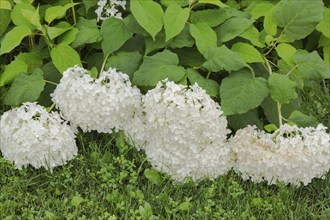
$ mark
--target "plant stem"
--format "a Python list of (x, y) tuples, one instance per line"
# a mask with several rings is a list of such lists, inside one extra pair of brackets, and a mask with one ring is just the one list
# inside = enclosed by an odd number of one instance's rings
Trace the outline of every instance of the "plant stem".
[(287, 76), (289, 76), (290, 73), (294, 71), (292, 70), (295, 70), (298, 66), (298, 64), (294, 66), (286, 75)]
[(209, 79), (211, 72), (209, 71), (206, 77), (206, 79)]
[(105, 65), (110, 54), (107, 54), (105, 57), (103, 62), (102, 65), (100, 72), (100, 73), (104, 70), (105, 66)]
[(56, 86), (59, 84), (46, 80), (44, 80), (45, 82)]
[(272, 46), (264, 55), (265, 56), (269, 54), (276, 46), (276, 45), (279, 41), (283, 35), (285, 30), (284, 28), (283, 30), (280, 34), (279, 36), (275, 41)]
[(283, 122), (282, 121), (282, 116), (281, 112), (282, 104), (278, 102), (277, 103), (278, 116), (279, 120), (279, 126), (282, 126)]
[(47, 107), (47, 112), (51, 112), (51, 110), (55, 107), (55, 103), (53, 103), (48, 109)]
[[(74, 25), (76, 25), (76, 17), (74, 5), (72, 7), (72, 11), (73, 17)], [(71, 3), (74, 3), (73, 0), (71, 0)]]
[(269, 62), (265, 56), (263, 56), (263, 58), (265, 62), (267, 71), (268, 71), (269, 75), (273, 74), (272, 73), (272, 69), (271, 66)]

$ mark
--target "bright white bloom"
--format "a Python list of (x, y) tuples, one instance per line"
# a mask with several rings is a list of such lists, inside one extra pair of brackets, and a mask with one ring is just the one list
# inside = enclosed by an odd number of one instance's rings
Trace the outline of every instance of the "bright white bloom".
[(230, 141), (231, 146), (236, 154), (237, 158), (235, 170), (242, 174), (244, 180), (251, 178), (252, 182), (260, 182), (264, 180), (271, 184), (276, 184), (277, 181), (282, 181), (287, 184), (299, 185), (301, 181), (306, 186), (314, 177), (322, 177), (326, 172), (330, 170), (330, 136), (326, 131), (326, 127), (320, 124), (317, 128), (309, 127), (305, 128), (301, 128), (285, 124), (272, 134), (267, 133), (263, 131), (259, 131), (254, 127), (249, 126), (243, 129), (238, 130), (236, 134)]
[(94, 79), (89, 75), (85, 69), (76, 66), (65, 71), (60, 82), (52, 95), (52, 100), (60, 110), (64, 118), (73, 124), (81, 127), (83, 131), (89, 131), (94, 130), (105, 133), (111, 133), (114, 131), (125, 130), (131, 136), (143, 139), (138, 132), (140, 132), (134, 123), (139, 123), (139, 119), (135, 119), (140, 115), (142, 95), (137, 87), (132, 87), (128, 75), (116, 71), (116, 69), (111, 68), (107, 71), (103, 71), (98, 79)]
[(126, 1), (124, 0), (99, 0), (97, 4), (99, 6), (95, 11), (95, 12), (97, 15), (97, 21), (101, 20), (105, 20), (109, 18), (110, 17), (115, 17), (121, 19), (122, 19), (122, 15), (119, 11), (118, 8), (120, 7), (124, 10), (126, 10)]
[(0, 149), (5, 159), (9, 160), (14, 162), (16, 167), (20, 169), (30, 164), (36, 168), (44, 167), (50, 170), (57, 166), (66, 164), (67, 161), (73, 159), (77, 154), (77, 147), (75, 141), (75, 135), (72, 127), (62, 120), (57, 112), (48, 113), (43, 107), (34, 103), (24, 103), (21, 107), (13, 109), (4, 113), (1, 117), (0, 122), (1, 131), (0, 134)]
[(227, 121), (221, 110), (219, 105), (208, 96), (205, 91), (195, 84), (189, 88), (182, 85), (178, 85), (173, 82), (164, 81), (157, 84), (156, 88), (149, 90), (143, 99), (147, 130), (147, 142), (145, 146), (145, 151), (148, 159), (155, 169), (165, 172), (172, 176), (176, 181), (184, 181), (186, 177), (191, 177), (196, 180), (208, 177), (212, 179), (227, 172), (233, 165), (231, 160), (229, 148), (226, 145), (226, 135), (230, 132), (227, 129)]

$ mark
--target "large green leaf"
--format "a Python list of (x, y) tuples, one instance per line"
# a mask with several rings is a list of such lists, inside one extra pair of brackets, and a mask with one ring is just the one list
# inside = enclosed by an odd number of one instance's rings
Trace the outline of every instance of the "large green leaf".
[(306, 54), (304, 53), (296, 53), (294, 57), (293, 58), (294, 62), (298, 65), (298, 69), (303, 75), (305, 79), (313, 80), (328, 79), (330, 78), (330, 68), (322, 59), (315, 50), (311, 53)]
[(80, 17), (77, 24), (76, 23), (76, 28), (78, 28), (79, 32), (78, 32), (72, 45), (74, 48), (85, 44), (98, 42), (102, 40), (101, 32), (100, 31), (98, 27), (96, 19), (94, 19), (88, 20), (82, 17)]
[(287, 63), (292, 65), (293, 63), (293, 57), (297, 51), (296, 48), (289, 44), (283, 43), (280, 44), (275, 47), (277, 54)]
[(277, 33), (277, 25), (275, 21), (273, 16), (274, 12), (278, 5), (274, 5), (265, 15), (263, 24), (265, 32), (273, 36), (275, 36)]
[(2, 86), (10, 82), (20, 73), (26, 73), (28, 69), (28, 65), (22, 60), (17, 59), (15, 60), (14, 60), (9, 64), (6, 67), (5, 65), (5, 69), (3, 73), (1, 73), (0, 78), (0, 86)]
[(12, 21), (15, 25), (19, 26), (21, 25), (26, 26), (33, 30), (35, 28), (31, 21), (26, 18), (27, 17), (22, 16), (23, 14), (23, 10), (28, 10), (32, 12), (30, 13), (34, 13), (36, 11), (34, 7), (31, 4), (27, 3), (21, 3), (19, 4), (15, 4), (11, 13), (11, 17)]
[(125, 25), (123, 20), (114, 17), (110, 17), (110, 18), (102, 22), (101, 31), (102, 37), (103, 39), (101, 43), (102, 49), (104, 53), (105, 54), (109, 54), (119, 49), (126, 41), (132, 37), (133, 33), (129, 31)]
[(8, 26), (11, 21), (10, 15), (10, 11), (5, 9), (0, 9), (0, 21), (1, 19), (0, 26), (0, 38), (2, 35), (6, 30)]
[(330, 38), (330, 8), (325, 8), (323, 15), (323, 19), (316, 27), (316, 29), (322, 33), (324, 33), (322, 34), (328, 38)]
[(151, 0), (131, 0), (130, 3), (130, 8), (133, 15), (136, 19), (139, 24), (150, 34), (153, 39), (155, 39), (156, 34), (162, 29), (163, 23), (163, 15), (164, 13), (162, 7), (157, 3)]
[(79, 55), (76, 51), (69, 46), (64, 44), (59, 44), (51, 50), (51, 56), (54, 66), (62, 73), (70, 67), (72, 67), (76, 65), (82, 66)]
[(157, 49), (164, 48), (167, 44), (165, 40), (165, 34), (163, 30), (157, 34), (154, 41), (152, 38), (152, 37), (149, 36), (144, 38), (145, 40), (145, 54), (148, 54), (153, 51)]
[(269, 90), (268, 89), (267, 80), (260, 77), (254, 78), (249, 72), (245, 72), (241, 71), (236, 73), (231, 74), (223, 80), (220, 86), (220, 90), (221, 106), (226, 116), (227, 115), (241, 114), (246, 112), (259, 106), (268, 95)]
[(178, 82), (184, 77), (185, 73), (185, 68), (178, 66), (179, 61), (177, 55), (167, 50), (158, 53), (152, 56), (145, 56), (143, 62), (138, 71), (135, 72), (133, 78), (133, 84), (141, 86), (151, 87), (155, 86), (158, 82), (167, 78), (168, 80)]
[(307, 127), (312, 126), (316, 127), (318, 124), (318, 122), (316, 118), (315, 117), (304, 114), (302, 112), (298, 111), (293, 111), (289, 117), (288, 119), (290, 122), (294, 122), (296, 124), (300, 127)]
[(245, 62), (249, 63), (260, 62), (264, 62), (264, 61), (259, 51), (256, 49), (251, 45), (246, 43), (238, 42), (239, 43), (235, 43), (232, 47), (231, 50), (237, 52)]
[(72, 29), (72, 26), (67, 22), (62, 22), (64, 21), (60, 22), (54, 26), (50, 27), (49, 25), (47, 28), (47, 34), (51, 40), (52, 40), (61, 35), (67, 31)]
[(217, 46), (217, 38), (216, 34), (213, 30), (208, 24), (204, 23), (199, 23), (195, 25), (194, 24), (190, 24), (190, 34), (192, 35), (196, 42), (196, 45), (200, 53), (204, 53), (208, 48), (212, 48)]
[(6, 34), (1, 42), (0, 52), (0, 56), (1, 55), (5, 53), (11, 52), (14, 48), (20, 44), (23, 38), (31, 34), (32, 34), (31, 30), (29, 27), (25, 26), (21, 25), (23, 26), (17, 26), (15, 27)]
[(285, 75), (274, 73), (272, 74), (271, 74), (268, 80), (268, 82), (270, 90), (270, 94), (273, 100), (282, 104), (287, 103), (288, 103), (292, 100), (296, 99), (298, 97), (296, 92), (295, 89), (298, 85), (297, 83), (291, 80)]
[(129, 14), (128, 16), (123, 19), (126, 26), (128, 30), (130, 30), (132, 32), (145, 37), (150, 36), (149, 33), (144, 30), (140, 25), (132, 14)]
[(37, 52), (30, 52), (28, 53), (20, 53), (17, 57), (16, 55), (16, 60), (21, 60), (25, 62), (28, 66), (28, 68), (27, 72), (29, 73), (33, 72), (33, 70), (42, 66), (43, 65), (43, 61), (41, 57), (41, 54)]
[(139, 67), (142, 61), (142, 55), (138, 52), (137, 51), (133, 52), (121, 51), (115, 55), (111, 56), (108, 60), (105, 67), (107, 68), (111, 67), (116, 68), (124, 73), (125, 73), (130, 76), (131, 80), (133, 78), (133, 74)]
[(257, 3), (251, 10), (247, 11), (252, 15), (251, 18), (255, 20), (266, 15), (271, 9), (274, 5), (272, 3), (268, 2), (259, 2), (261, 3)]
[(254, 20), (252, 20), (242, 17), (234, 17), (225, 21), (225, 22), (215, 29), (218, 39), (218, 44), (220, 44), (228, 41), (233, 39), (241, 34), (246, 30), (253, 24)]
[(198, 11), (194, 11), (191, 13), (190, 20), (193, 24), (202, 23), (206, 23), (210, 25), (211, 27), (215, 27), (221, 24), (230, 18), (238, 16), (243, 17), (245, 16), (244, 12), (231, 8), (226, 8), (224, 9), (210, 9)]
[(194, 45), (195, 41), (193, 37), (191, 35), (189, 31), (189, 25), (186, 24), (182, 31), (181, 30), (180, 34), (173, 38), (170, 42), (169, 46), (172, 48), (176, 48), (191, 47)]
[(3, 102), (7, 105), (14, 106), (18, 106), (23, 103), (26, 102), (33, 102), (37, 100), (39, 98), (40, 94), (43, 90), (45, 85), (45, 81), (43, 79), (42, 74), (43, 74), (41, 69), (36, 69), (32, 75), (20, 74), (16, 77), (8, 92), (5, 96), (3, 100)]
[(79, 3), (69, 3), (63, 6), (53, 6), (46, 9), (45, 16), (45, 20), (49, 23), (51, 23), (53, 20), (61, 18), (65, 16), (67, 10), (72, 7), (78, 4)]
[(241, 34), (239, 36), (250, 41), (253, 45), (259, 47), (259, 48), (263, 48), (265, 46), (264, 43), (262, 43), (260, 39), (261, 39), (260, 35), (261, 35), (257, 28), (252, 25), (253, 26), (251, 26)]
[(200, 68), (203, 64), (205, 61), (205, 59), (202, 54), (201, 55), (195, 46), (191, 47), (186, 47), (179, 49), (174, 50), (174, 52), (178, 55), (180, 63), (180, 65), (185, 66), (197, 68)]
[(202, 75), (197, 72), (199, 71), (192, 69), (187, 69), (186, 72), (190, 84), (198, 83), (197, 84), (206, 91), (206, 93), (212, 97), (218, 97), (219, 89), (219, 85), (216, 81), (209, 79), (205, 79)]
[(323, 5), (323, 1), (321, 0), (306, 1), (288, 0), (282, 0), (277, 7), (274, 12), (273, 16), (274, 20), (278, 26), (284, 28), (284, 34), (289, 38), (293, 40), (305, 38), (308, 35), (314, 30), (316, 25), (322, 20), (323, 10), (324, 10)]
[(257, 109), (254, 109), (242, 114), (229, 115), (227, 118), (229, 126), (230, 127), (236, 130), (244, 128), (249, 125), (255, 125), (260, 129), (264, 128), (263, 127), (263, 125), (260, 119)]
[(183, 29), (185, 25), (185, 24), (189, 17), (190, 10), (191, 9), (187, 8), (182, 9), (180, 6), (175, 3), (173, 3), (166, 9), (163, 20), (164, 20), (164, 26), (166, 38), (166, 42), (168, 41), (179, 34)]
[(207, 60), (203, 65), (206, 69), (212, 72), (218, 72), (224, 70), (228, 71), (228, 72), (240, 70), (241, 69), (248, 66), (240, 56), (238, 53), (234, 52), (229, 49), (224, 45), (220, 47), (218, 47), (210, 48), (203, 54), (206, 60)]

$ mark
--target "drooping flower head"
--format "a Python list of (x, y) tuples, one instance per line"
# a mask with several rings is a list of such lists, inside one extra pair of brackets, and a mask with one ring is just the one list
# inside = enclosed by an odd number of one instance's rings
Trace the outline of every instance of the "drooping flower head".
[(1, 130), (0, 135), (0, 149), (5, 159), (9, 160), (14, 162), (16, 167), (20, 169), (30, 164), (31, 165), (36, 168), (44, 167), (50, 170), (57, 166), (66, 164), (70, 160), (74, 158), (77, 154), (77, 147), (75, 141), (74, 129), (61, 119), (61, 118), (57, 112), (48, 113), (43, 107), (35, 103), (24, 103), (21, 107), (10, 110), (6, 112), (1, 116), (0, 123)]
[(185, 86), (176, 84), (173, 82), (166, 81), (158, 83), (156, 87), (148, 92), (143, 98), (146, 121), (147, 132), (146, 136), (148, 140), (145, 147), (145, 151), (148, 159), (155, 169), (170, 174), (176, 181), (183, 181), (187, 177), (192, 177), (193, 181), (207, 177), (215, 178), (219, 175), (225, 174), (232, 166), (229, 149), (226, 146), (226, 135), (228, 134), (226, 117), (222, 113), (220, 106), (207, 95), (205, 91), (195, 84), (189, 88)]
[(124, 0), (99, 0), (97, 4), (98, 6), (98, 7), (95, 11), (95, 12), (97, 15), (97, 21), (101, 20), (105, 20), (109, 18), (110, 17), (115, 17), (121, 19), (122, 19), (122, 15), (120, 11), (119, 12), (119, 7), (120, 7), (124, 10), (126, 10), (126, 1)]
[(330, 135), (326, 132), (326, 128), (320, 124), (316, 128), (310, 127), (302, 128), (285, 124), (272, 134), (257, 130), (256, 127), (249, 126), (243, 129), (238, 130), (235, 136), (229, 142), (236, 155), (236, 163), (235, 170), (239, 172), (244, 180), (250, 179), (254, 182), (259, 182), (266, 181), (270, 184), (276, 184), (279, 180), (286, 184), (299, 185), (301, 181), (305, 186), (314, 178), (321, 177), (330, 170)]
[[(98, 79), (94, 79), (89, 75), (85, 69), (76, 66), (65, 71), (60, 82), (52, 95), (52, 100), (60, 111), (65, 119), (78, 126), (84, 131), (88, 131), (95, 130), (104, 133), (110, 133), (121, 130), (129, 130), (132, 124), (133, 118), (138, 115), (141, 107), (141, 99), (142, 95), (137, 87), (132, 87), (128, 75), (117, 71), (112, 67), (107, 71), (103, 71)], [(136, 134), (132, 132), (133, 137)]]

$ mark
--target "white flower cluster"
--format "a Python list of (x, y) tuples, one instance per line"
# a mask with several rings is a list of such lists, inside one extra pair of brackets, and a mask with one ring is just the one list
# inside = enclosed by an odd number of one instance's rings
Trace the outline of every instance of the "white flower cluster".
[(232, 168), (232, 161), (230, 155), (230, 150), (226, 145), (226, 135), (230, 132), (227, 129), (227, 121), (221, 110), (219, 105), (208, 96), (205, 91), (195, 84), (189, 88), (185, 86), (176, 84), (172, 82), (164, 81), (157, 84), (156, 88), (149, 90), (143, 99), (147, 130), (146, 134), (147, 142), (145, 146), (145, 150), (147, 157), (155, 169), (165, 172), (172, 176), (176, 181), (183, 181), (187, 177), (192, 177), (193, 181), (207, 177), (214, 178), (225, 173)]
[(52, 171), (53, 168), (57, 166), (66, 164), (67, 161), (73, 159), (77, 154), (77, 147), (75, 141), (75, 135), (73, 129), (60, 118), (59, 114), (55, 112), (49, 113), (41, 106), (34, 103), (24, 103), (21, 107), (13, 109), (4, 113), (1, 117), (0, 122), (1, 131), (0, 134), (0, 149), (5, 159), (14, 161), (16, 167), (20, 169), (30, 164), (36, 168), (44, 167)]
[(257, 182), (266, 181), (270, 184), (276, 184), (277, 181), (281, 181), (286, 184), (299, 185), (301, 181), (306, 186), (314, 177), (321, 177), (330, 170), (330, 135), (326, 132), (326, 128), (321, 124), (316, 128), (311, 127), (301, 128), (285, 124), (272, 134), (266, 133), (263, 131), (258, 131), (255, 127), (249, 126), (243, 129), (237, 131), (236, 135), (229, 141), (236, 155), (236, 159), (235, 170), (241, 173), (244, 180), (251, 178), (252, 181)]
[(88, 131), (95, 130), (101, 133), (112, 133), (112, 131), (126, 130), (130, 135), (139, 137), (139, 133), (134, 126), (138, 126), (133, 123), (132, 120), (139, 122), (140, 119), (133, 119), (141, 113), (141, 103), (142, 95), (137, 87), (132, 87), (128, 75), (116, 71), (116, 69), (111, 68), (107, 71), (103, 71), (98, 79), (94, 79), (89, 75), (85, 69), (76, 66), (65, 71), (60, 82), (52, 95), (52, 100), (60, 111), (65, 119), (69, 121), (74, 125), (78, 126), (84, 131)]
[(122, 14), (119, 12), (118, 7), (120, 7), (124, 10), (126, 10), (126, 1), (124, 0), (99, 0), (97, 3), (98, 7), (95, 11), (95, 12), (97, 15), (97, 21), (101, 20), (105, 20), (109, 18), (110, 17), (115, 17), (121, 19), (122, 19)]

